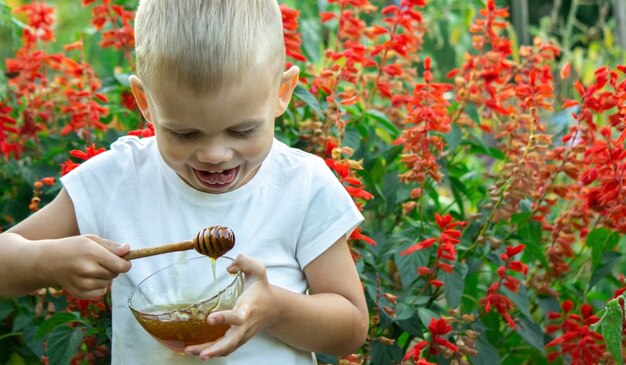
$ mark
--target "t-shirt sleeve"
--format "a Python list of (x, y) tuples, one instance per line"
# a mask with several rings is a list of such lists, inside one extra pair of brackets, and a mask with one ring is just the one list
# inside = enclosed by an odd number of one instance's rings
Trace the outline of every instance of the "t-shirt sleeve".
[(117, 142), (111, 145), (111, 149), (95, 156), (84, 162), (79, 166), (61, 178), (61, 182), (68, 193), (72, 201), (80, 233), (101, 235), (109, 208), (120, 186), (128, 156), (124, 156), (126, 147), (123, 143)]
[(364, 219), (352, 199), (337, 178), (321, 159), (315, 159), (312, 167), (308, 200), (306, 202), (308, 206), (300, 233), (296, 255), (301, 267), (306, 266), (330, 247), (343, 235), (349, 236), (352, 232)]

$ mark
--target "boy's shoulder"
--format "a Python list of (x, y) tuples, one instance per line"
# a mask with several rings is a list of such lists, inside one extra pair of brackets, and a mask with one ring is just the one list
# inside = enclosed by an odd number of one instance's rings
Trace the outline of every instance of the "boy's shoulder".
[(315, 168), (326, 167), (326, 163), (321, 157), (294, 147), (289, 146), (283, 142), (276, 139), (274, 141), (274, 158), (276, 163), (283, 169), (291, 168), (295, 169), (310, 168)]
[(155, 142), (155, 137), (150, 137), (140, 138), (136, 136), (130, 135), (120, 137), (115, 141), (111, 144), (111, 150), (116, 151), (146, 150), (150, 148)]
[(110, 145), (110, 151), (113, 155), (115, 159), (120, 159), (125, 160), (132, 159), (133, 163), (137, 164), (141, 164), (154, 159), (155, 152), (157, 151), (156, 146), (156, 141), (155, 137), (149, 137), (141, 138), (136, 136), (129, 135), (120, 137)]

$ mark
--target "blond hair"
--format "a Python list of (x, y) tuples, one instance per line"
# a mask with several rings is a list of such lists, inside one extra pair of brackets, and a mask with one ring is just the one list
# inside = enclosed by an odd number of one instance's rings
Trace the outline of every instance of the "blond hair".
[(281, 13), (276, 0), (140, 0), (135, 19), (137, 74), (147, 88), (172, 87), (184, 87), (194, 93), (201, 94), (219, 91), (225, 85), (240, 82), (250, 75), (268, 73), (277, 80), (284, 70), (285, 54)]

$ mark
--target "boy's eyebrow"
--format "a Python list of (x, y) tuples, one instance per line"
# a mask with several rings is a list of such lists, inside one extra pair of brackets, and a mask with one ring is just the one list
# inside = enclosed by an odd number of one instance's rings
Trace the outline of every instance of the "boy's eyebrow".
[(260, 117), (259, 118), (255, 118), (245, 119), (239, 122), (234, 124), (233, 127), (249, 126), (253, 126), (263, 124), (265, 121), (266, 120)]
[[(264, 123), (265, 119), (262, 117), (254, 117), (252, 118), (244, 119), (229, 126), (229, 128), (244, 127), (252, 127), (260, 125)], [(186, 129), (190, 127), (183, 122), (175, 120), (161, 120), (160, 123), (163, 127), (170, 129)]]

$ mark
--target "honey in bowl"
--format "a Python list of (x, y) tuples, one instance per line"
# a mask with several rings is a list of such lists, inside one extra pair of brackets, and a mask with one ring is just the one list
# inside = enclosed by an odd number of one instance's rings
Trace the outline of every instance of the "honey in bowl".
[[(174, 351), (182, 352), (186, 346), (215, 341), (223, 336), (230, 326), (226, 324), (210, 325), (205, 321), (210, 313), (233, 308), (237, 299), (243, 290), (243, 275), (240, 273), (233, 275), (226, 272), (226, 267), (232, 262), (231, 258), (223, 256), (214, 261), (206, 257), (199, 257), (179, 262), (161, 269), (138, 284), (129, 297), (129, 307), (140, 325), (157, 340)], [(217, 274), (214, 282), (213, 265)]]

